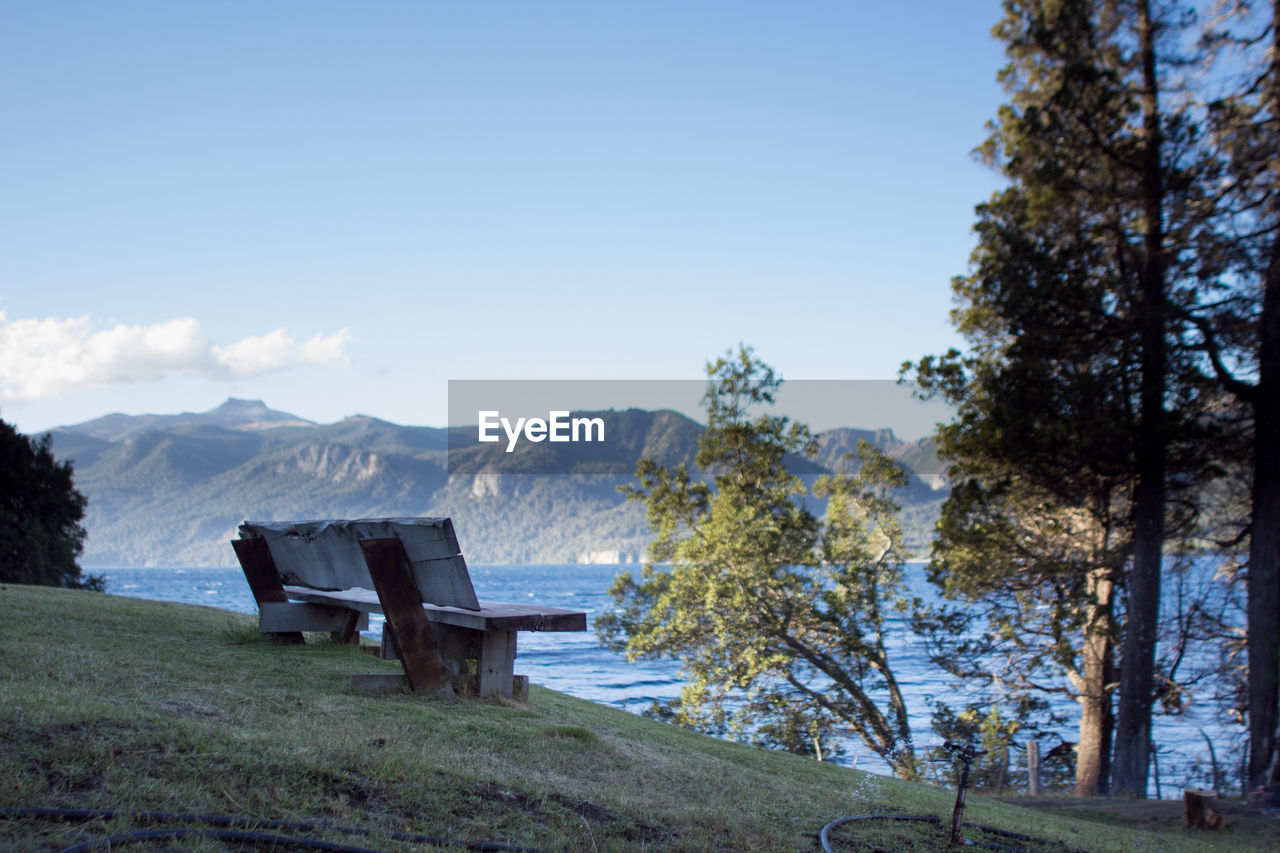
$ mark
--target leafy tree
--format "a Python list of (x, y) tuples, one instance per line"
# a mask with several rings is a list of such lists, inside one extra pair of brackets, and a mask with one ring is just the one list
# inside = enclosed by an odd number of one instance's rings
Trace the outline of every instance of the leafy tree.
[[(904, 607), (902, 535), (888, 490), (906, 485), (906, 472), (866, 442), (858, 448), (863, 465), (856, 476), (819, 477), (811, 492), (788, 468), (788, 457), (814, 454), (817, 446), (807, 427), (780, 416), (754, 412), (772, 403), (781, 380), (746, 347), (738, 352), (708, 365), (707, 424), (695, 462), (710, 478), (698, 479), (683, 465), (673, 470), (643, 459), (637, 467), (638, 485), (627, 490), (630, 497), (644, 502), (655, 536), (640, 580), (620, 574), (609, 591), (620, 607), (597, 622), (603, 641), (632, 658), (670, 656), (680, 660), (687, 684), (680, 697), (659, 713), (677, 723), (702, 730), (750, 738), (759, 744), (823, 756), (839, 727), (851, 728), (900, 775), (913, 778), (918, 772), (903, 695), (891, 668), (884, 631), (894, 607)], [(807, 507), (810, 494), (827, 500), (822, 520)]]
[[(979, 208), (973, 274), (956, 282), (956, 323), (973, 350), (925, 360), (915, 369), (923, 386), (958, 403), (961, 415), (939, 438), (959, 483), (945, 512), (934, 572), (953, 592), (987, 602), (992, 635), (1024, 642), (1013, 662), (1027, 684), (1049, 667), (1065, 675), (1082, 706), (1077, 791), (1088, 794), (1106, 784), (1108, 743), (1114, 735), (1114, 790), (1145, 796), (1152, 705), (1156, 695), (1156, 657), (1163, 550), (1192, 518), (1185, 499), (1206, 474), (1202, 412), (1208, 404), (1193, 363), (1201, 356), (1173, 334), (1176, 312), (1201, 298), (1194, 245), (1206, 223), (1200, 133), (1170, 74), (1186, 20), (1175, 10), (1147, 2), (1009, 0), (995, 33), (1006, 42), (1009, 63), (1000, 76), (1013, 95), (1000, 112), (981, 154), (1008, 177), (1011, 185)], [(1113, 675), (1118, 683), (1117, 716), (1111, 717)], [(980, 573), (986, 560), (998, 567), (986, 578)]]
[(68, 462), (59, 463), (54, 457), (49, 434), (37, 440), (25, 436), (0, 419), (0, 581), (68, 587), (102, 589), (102, 578), (81, 579), (81, 570), (76, 561), (82, 550), (86, 533), (81, 524), (87, 501), (74, 487), (72, 465)]

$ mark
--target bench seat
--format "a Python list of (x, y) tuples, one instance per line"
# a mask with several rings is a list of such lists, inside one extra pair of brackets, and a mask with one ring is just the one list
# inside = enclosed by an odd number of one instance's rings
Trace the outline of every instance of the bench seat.
[[(423, 603), (429, 621), (479, 631), (586, 631), (586, 613), (565, 609), (516, 603), (480, 602), (480, 610)], [(290, 599), (324, 605), (338, 606), (363, 613), (382, 613), (382, 607), (375, 590), (356, 588), (338, 591), (325, 591), (285, 585), (284, 590)]]

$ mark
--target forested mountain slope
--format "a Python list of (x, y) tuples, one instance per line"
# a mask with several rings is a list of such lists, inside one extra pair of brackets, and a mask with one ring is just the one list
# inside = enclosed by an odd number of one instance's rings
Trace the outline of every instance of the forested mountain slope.
[[(606, 457), (578, 461), (574, 444), (529, 446), (530, 459), (553, 460), (557, 470), (585, 472), (543, 476), (495, 471), (464, 451), (449, 456), (449, 429), (402, 426), (366, 416), (353, 416), (332, 424), (315, 424), (255, 401), (231, 400), (210, 412), (175, 415), (112, 415), (53, 431), (55, 453), (74, 462), (77, 487), (89, 497), (85, 567), (158, 565), (203, 566), (234, 564), (229, 542), (243, 520), (420, 515), (445, 515), (453, 517), (468, 560), (477, 563), (562, 562), (625, 562), (641, 560), (648, 537), (641, 505), (624, 501), (616, 486), (630, 481), (637, 459), (647, 456), (669, 465), (691, 463), (702, 426), (677, 412), (633, 410), (613, 413)], [(816, 461), (797, 460), (797, 473), (814, 474), (850, 465), (843, 455), (865, 437), (916, 472), (901, 499), (907, 524), (917, 545), (926, 540), (944, 490), (931, 441), (901, 442), (888, 430), (842, 429), (824, 434)]]

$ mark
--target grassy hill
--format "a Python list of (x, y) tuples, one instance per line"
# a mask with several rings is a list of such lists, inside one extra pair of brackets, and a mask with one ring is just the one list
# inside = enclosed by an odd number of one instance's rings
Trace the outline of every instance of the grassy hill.
[[(258, 636), (251, 618), (210, 609), (74, 591), (8, 585), (0, 588), (0, 699), (0, 806), (182, 813), (322, 824), (306, 831), (259, 825), (259, 829), (377, 850), (442, 849), (393, 841), (396, 832), (557, 851), (816, 851), (820, 827), (842, 815), (887, 811), (949, 815), (953, 793), (794, 756), (721, 741), (535, 687), (529, 704), (476, 700), (440, 701), (405, 695), (370, 698), (343, 692), (349, 674), (396, 668), (349, 647), (316, 642), (301, 647), (277, 645)], [(1062, 842), (1045, 850), (1272, 850), (1274, 837), (1231, 826), (1221, 834), (1196, 834), (1175, 826), (1176, 815), (1146, 822), (1147, 832), (1033, 811), (974, 796), (967, 816), (974, 821)], [(74, 821), (10, 817), (0, 821), (2, 849), (51, 850), (155, 825), (123, 817)], [(894, 851), (944, 849), (940, 831), (921, 824), (903, 824), (910, 837), (893, 841)], [(242, 849), (188, 836), (175, 844), (186, 851)], [(338, 825), (372, 834), (344, 834)]]

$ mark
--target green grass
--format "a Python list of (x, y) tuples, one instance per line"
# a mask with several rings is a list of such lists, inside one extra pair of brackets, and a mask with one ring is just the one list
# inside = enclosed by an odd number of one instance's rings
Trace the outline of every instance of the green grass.
[[(820, 827), (837, 817), (869, 811), (949, 813), (954, 793), (700, 735), (533, 686), (529, 704), (468, 699), (445, 701), (406, 695), (363, 697), (344, 692), (349, 674), (399, 669), (355, 649), (324, 642), (283, 646), (257, 635), (252, 618), (210, 609), (81, 592), (7, 585), (0, 595), (0, 806), (78, 808), (234, 815), (277, 820), (312, 820), (370, 830), (372, 838), (330, 831), (305, 833), (313, 838), (387, 850), (414, 849), (377, 834), (396, 831), (558, 850), (817, 850)], [(1141, 832), (1025, 809), (971, 796), (968, 819), (1063, 842), (1073, 850), (1240, 850), (1243, 840), (1228, 833), (1212, 837), (1177, 829)], [(123, 820), (62, 823), (24, 818), (0, 820), (0, 849), (55, 849), (144, 825)], [(893, 840), (894, 849), (943, 849), (944, 835), (924, 825), (909, 825), (910, 840)], [(183, 840), (182, 850), (223, 850), (218, 842)]]

